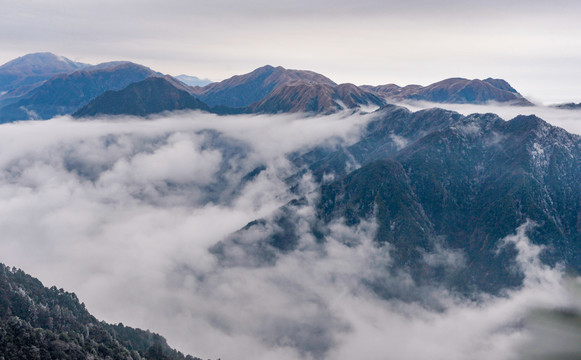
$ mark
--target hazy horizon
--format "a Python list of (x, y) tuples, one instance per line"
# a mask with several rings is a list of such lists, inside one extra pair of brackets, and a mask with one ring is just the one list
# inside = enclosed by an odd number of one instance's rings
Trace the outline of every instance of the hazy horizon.
[(95, 63), (114, 60), (130, 60), (171, 75), (187, 74), (216, 81), (247, 72), (266, 64), (319, 72), (340, 83), (346, 82), (376, 85), (389, 83), (426, 85), (450, 77), (481, 78), (504, 78), (523, 95), (543, 104), (565, 102), (581, 102), (581, 71), (577, 65), (581, 57), (581, 26), (576, 16), (581, 10), (581, 4), (569, 0), (553, 1), (480, 2), (415, 0), (406, 2), (366, 0), (355, 4), (346, 1), (332, 2), (284, 1), (273, 3), (257, 0), (240, 3), (232, 0), (192, 2), (173, 0), (160, 5), (155, 1), (85, 1), (71, 5), (65, 0), (47, 3), (39, 1), (26, 2), (6, 1), (0, 17), (0, 62), (4, 63), (16, 57), (33, 52), (49, 51), (80, 62)]

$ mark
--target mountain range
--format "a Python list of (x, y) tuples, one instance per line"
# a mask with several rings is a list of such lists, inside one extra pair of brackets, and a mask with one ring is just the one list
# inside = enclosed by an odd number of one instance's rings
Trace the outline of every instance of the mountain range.
[(13, 60), (5, 64), (0, 67), (0, 92), (6, 92), (21, 87), (33, 86), (33, 85), (46, 80), (56, 75), (63, 74), (67, 74), (88, 67), (89, 65), (72, 61), (66, 58), (55, 55), (51, 53), (37, 53), (23, 56)]
[(532, 106), (533, 104), (521, 95), (505, 80), (488, 78), (483, 80), (476, 79), (472, 80), (460, 78), (451, 78), (426, 86), (414, 85), (410, 85), (402, 87), (392, 84), (377, 86), (363, 86), (363, 88), (382, 94), (395, 101), (415, 100), (442, 103), (477, 104), (484, 104), (492, 101), (502, 103), (509, 103), (513, 105), (526, 106)]
[[(528, 235), (534, 244), (543, 245), (542, 262), (580, 273), (581, 266), (581, 138), (534, 116), (519, 116), (507, 121), (494, 114), (462, 115), (456, 112), (435, 108), (414, 112), (390, 102), (425, 101), (440, 103), (480, 104), (494, 102), (523, 106), (533, 105), (504, 80), (488, 78), (483, 80), (447, 79), (428, 86), (367, 85), (339, 84), (322, 75), (309, 71), (267, 66), (225, 80), (201, 86), (188, 86), (186, 77), (176, 78), (130, 62), (113, 62), (91, 66), (46, 53), (26, 55), (0, 67), (0, 122), (47, 118), (70, 114), (79, 118), (107, 115), (147, 116), (168, 111), (193, 110), (223, 114), (266, 114), (289, 113), (328, 114), (343, 110), (370, 112), (370, 121), (366, 123), (358, 140), (316, 145), (304, 151), (285, 155), (289, 165), (283, 183), (296, 198), (263, 218), (257, 219), (209, 248), (220, 267), (270, 267), (290, 253), (301, 251), (301, 237), (307, 236), (323, 249), (332, 224), (340, 223), (352, 228), (371, 221), (377, 227), (372, 245), (389, 249), (389, 258), (379, 265), (382, 272), (409, 274), (409, 282), (423, 286), (439, 286), (468, 298), (474, 293), (502, 294), (506, 289), (522, 287), (524, 275), (514, 268), (516, 250), (501, 241), (524, 223), (533, 224)], [(100, 322), (90, 315), (74, 294), (46, 287), (21, 271), (0, 264), (0, 353), (13, 359), (24, 353), (36, 358), (153, 359), (192, 359), (171, 349), (161, 336), (129, 327)], [(382, 298), (424, 303), (424, 293), (415, 294), (404, 287), (388, 286), (379, 278), (366, 278), (363, 285)], [(219, 152), (228, 166), (244, 154), (244, 150), (224, 140)], [(241, 187), (268, 169), (268, 164), (261, 164), (241, 178)], [(314, 189), (307, 195), (298, 190), (305, 174), (309, 174)], [(211, 184), (212, 192), (221, 193), (220, 184)], [(221, 142), (216, 130), (214, 143)], [(356, 242), (344, 244), (355, 249)]]
[[(529, 235), (533, 242), (547, 247), (541, 258), (548, 264), (559, 263), (576, 272), (581, 271), (581, 182), (581, 137), (549, 124), (536, 116), (522, 116), (506, 121), (493, 114), (475, 114), (468, 116), (437, 108), (414, 112), (389, 104), (376, 112), (375, 119), (368, 124), (361, 139), (355, 144), (333, 148), (323, 146), (289, 158), (301, 171), (286, 180), (291, 189), (307, 170), (319, 185), (320, 198), (313, 205), (316, 216), (305, 219), (301, 217), (307, 202), (305, 198), (298, 198), (265, 219), (258, 219), (212, 249), (225, 266), (249, 266), (230, 259), (228, 254), (242, 252), (253, 261), (253, 266), (268, 266), (286, 253), (300, 250), (298, 244), (307, 222), (309, 235), (323, 243), (330, 223), (343, 221), (349, 226), (356, 226), (363, 221), (375, 220), (378, 227), (375, 241), (377, 246), (390, 245), (393, 270), (406, 269), (418, 284), (440, 284), (466, 294), (478, 291), (497, 293), (508, 287), (520, 286), (523, 275), (514, 270), (514, 249), (503, 248), (501, 239), (513, 233), (517, 227), (528, 221), (536, 224)], [(425, 259), (441, 251), (461, 260), (456, 264), (439, 263), (431, 264)], [(277, 229), (250, 247), (240, 240), (248, 234), (265, 233), (265, 229)], [(371, 283), (374, 290), (384, 297), (403, 295), (391, 293), (379, 283)]]
[(27, 92), (18, 96), (12, 96), (12, 92), (8, 92), (5, 96), (1, 98), (0, 118), (3, 122), (26, 119), (48, 119), (58, 115), (70, 114), (107, 90), (120, 90), (131, 84), (157, 74), (150, 69), (143, 66), (127, 62), (114, 62), (92, 67), (87, 67), (81, 70), (70, 73), (55, 75)]
[[(179, 109), (197, 109), (222, 114), (303, 112), (310, 113), (330, 113), (346, 109), (374, 109), (389, 103), (407, 101), (425, 101), (445, 103), (470, 103), (477, 104), (496, 102), (518, 105), (533, 105), (505, 81), (500, 79), (470, 80), (458, 78), (448, 79), (428, 86), (410, 85), (402, 87), (393, 84), (374, 86), (367, 85), (359, 87), (352, 84), (337, 84), (325, 76), (311, 71), (286, 69), (282, 67), (264, 66), (244, 75), (237, 75), (223, 81), (204, 85), (198, 78), (181, 75), (176, 78), (161, 74), (141, 65), (121, 61), (105, 63), (94, 66), (75, 62), (46, 52), (26, 55), (0, 66), (0, 122), (33, 119), (48, 119), (59, 115), (94, 116), (100, 114), (142, 115)], [(131, 108), (129, 104), (139, 107), (143, 102), (138, 98), (147, 92), (163, 98), (152, 108)], [(177, 103), (170, 101), (180, 91), (186, 91), (192, 99), (183, 98)], [(169, 82), (140, 82), (150, 77), (161, 77)], [(119, 101), (112, 101), (112, 96), (120, 96)], [(189, 84), (202, 84), (195, 87)]]

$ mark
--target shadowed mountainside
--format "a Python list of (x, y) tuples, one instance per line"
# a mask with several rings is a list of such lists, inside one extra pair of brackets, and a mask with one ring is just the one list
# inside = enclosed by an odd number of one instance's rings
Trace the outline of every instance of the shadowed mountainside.
[(151, 77), (141, 81), (130, 85), (123, 90), (115, 91), (107, 91), (73, 114), (76, 117), (83, 117), (101, 115), (126, 115), (143, 116), (168, 111), (191, 109), (210, 111), (208, 106), (185, 90), (178, 88), (179, 84), (173, 83), (171, 77)]
[[(24, 56), (0, 66), (0, 123), (33, 119), (49, 119), (55, 116), (76, 113), (78, 117), (87, 114), (118, 114), (145, 115), (157, 112), (193, 108), (207, 110), (203, 103), (214, 112), (220, 114), (304, 112), (326, 114), (345, 109), (364, 108), (364, 110), (383, 106), (387, 102), (418, 100), (448, 103), (465, 103), (480, 104), (493, 101), (515, 105), (533, 105), (502, 79), (469, 80), (460, 78), (447, 79), (425, 87), (417, 85), (401, 87), (394, 84), (358, 87), (351, 84), (338, 85), (328, 78), (312, 71), (288, 69), (266, 65), (246, 74), (236, 76), (200, 87), (186, 85), (199, 83), (199, 78), (183, 76), (181, 81), (168, 76), (164, 77), (173, 85), (149, 89), (149, 95), (145, 96), (145, 88), (139, 91), (140, 85), (125, 92), (120, 91), (149, 77), (161, 75), (146, 67), (128, 62), (118, 61), (92, 66), (75, 62), (50, 53), (38, 53)], [(86, 105), (107, 91), (118, 91), (107, 94), (105, 98), (81, 110)], [(198, 100), (182, 98), (178, 101), (178, 90), (187, 92)], [(123, 97), (114, 101), (113, 96)], [(152, 103), (145, 105), (145, 101)]]
[(57, 115), (70, 114), (96, 97), (108, 90), (120, 90), (133, 83), (143, 80), (148, 77), (156, 75), (152, 70), (143, 66), (127, 62), (104, 64), (71, 73), (54, 76), (29, 92), (18, 97), (16, 101), (0, 109), (0, 122), (31, 119), (48, 119)]

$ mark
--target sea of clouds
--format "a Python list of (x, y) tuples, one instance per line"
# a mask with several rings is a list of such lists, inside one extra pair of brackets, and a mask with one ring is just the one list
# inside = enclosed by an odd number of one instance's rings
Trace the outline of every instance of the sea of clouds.
[[(526, 231), (535, 224), (525, 223), (502, 242), (519, 250), (515, 265), (526, 277), (523, 286), (496, 296), (476, 294), (468, 299), (437, 286), (421, 290), (405, 272), (386, 271), (390, 266), (390, 246), (377, 247), (373, 241), (376, 229), (373, 218), (349, 228), (338, 219), (329, 224), (324, 244), (316, 241), (303, 225), (313, 218), (318, 189), (307, 172), (292, 193), (284, 181), (297, 171), (287, 154), (302, 153), (322, 144), (331, 148), (359, 140), (363, 127), (376, 115), (348, 112), (318, 117), (295, 115), (216, 116), (192, 111), (144, 118), (103, 118), (81, 121), (68, 117), (0, 125), (0, 262), (25, 270), (46, 284), (75, 292), (93, 314), (103, 320), (152, 330), (165, 336), (172, 347), (203, 358), (260, 359), (509, 359), (551, 356), (556, 350), (581, 351), (580, 346), (559, 344), (567, 333), (567, 344), (578, 344), (581, 332), (570, 331), (534, 316), (536, 309), (578, 309), (577, 282), (559, 267), (548, 267), (537, 260), (542, 248), (529, 242)], [(308, 200), (297, 209), (296, 227), (302, 230), (297, 248), (266, 264), (223, 264), (210, 249), (250, 222), (268, 216), (299, 195)], [(437, 307), (378, 296), (365, 283), (379, 280), (387, 287), (426, 295), (438, 303)], [(581, 133), (580, 112), (542, 108), (541, 117), (570, 131)], [(425, 260), (464, 266), (461, 255), (438, 247), (435, 253), (425, 255)], [(507, 117), (521, 108), (465, 108), (456, 111), (498, 112)], [(248, 254), (232, 247), (233, 256), (244, 257)], [(251, 177), (246, 176), (257, 168), (264, 170)], [(255, 237), (268, 236), (270, 228)]]

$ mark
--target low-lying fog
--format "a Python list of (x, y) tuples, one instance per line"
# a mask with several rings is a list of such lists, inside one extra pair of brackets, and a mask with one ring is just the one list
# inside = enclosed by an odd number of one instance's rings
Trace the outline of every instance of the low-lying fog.
[[(324, 251), (316, 248), (308, 234), (302, 235), (300, 249), (278, 258), (274, 265), (250, 267), (222, 267), (207, 249), (253, 220), (267, 215), (293, 198), (282, 181), (295, 170), (285, 155), (317, 145), (357, 141), (361, 129), (375, 114), (348, 114), (303, 118), (298, 115), (256, 116), (218, 116), (192, 112), (159, 116), (148, 119), (122, 118), (77, 121), (68, 117), (0, 125), (0, 262), (23, 269), (46, 284), (75, 292), (91, 313), (105, 321), (150, 329), (161, 334), (180, 351), (205, 358), (240, 359), (510, 359), (559, 348), (566, 333), (566, 345), (579, 347), (580, 332), (562, 330), (556, 337), (550, 321), (540, 321), (530, 314), (534, 308), (576, 307), (575, 280), (565, 276), (561, 268), (549, 268), (538, 261), (539, 248), (528, 241), (527, 228), (535, 224), (524, 224), (505, 240), (520, 251), (516, 265), (527, 276), (523, 287), (499, 297), (479, 295), (469, 301), (443, 289), (429, 290), (444, 307), (435, 311), (417, 304), (379, 298), (364, 285), (365, 279), (384, 277), (386, 284), (414, 289), (413, 281), (403, 272), (395, 276), (380, 271), (389, 261), (389, 247), (377, 248), (372, 242), (376, 226), (371, 220), (351, 229), (340, 222), (332, 222)], [(571, 132), (581, 133), (581, 112), (541, 108), (473, 107), (447, 106), (461, 112), (495, 112), (508, 119), (527, 110)], [(316, 202), (317, 188), (306, 174), (299, 189)], [(249, 172), (261, 166), (267, 169), (248, 181), (242, 181)], [(314, 214), (309, 204), (299, 211), (306, 218)], [(358, 246), (347, 247), (350, 238), (357, 239)]]

